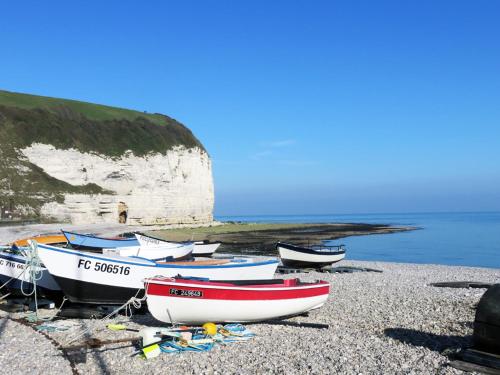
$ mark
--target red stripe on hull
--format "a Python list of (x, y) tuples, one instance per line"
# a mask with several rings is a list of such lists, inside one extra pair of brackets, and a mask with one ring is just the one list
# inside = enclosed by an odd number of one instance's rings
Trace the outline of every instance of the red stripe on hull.
[[(198, 299), (227, 300), (269, 300), (292, 299), (311, 297), (328, 294), (329, 292), (329, 284), (326, 283), (314, 288), (298, 287), (292, 289), (284, 290), (277, 289), (273, 290), (261, 290), (238, 288), (240, 289), (230, 289), (202, 288), (197, 285), (189, 286), (181, 286), (174, 283), (167, 285), (150, 283), (147, 288), (147, 294), (159, 296)], [(170, 292), (170, 288), (179, 291), (186, 291), (186, 295), (179, 295), (179, 293), (174, 294)], [(201, 292), (200, 296), (193, 296), (193, 292)]]

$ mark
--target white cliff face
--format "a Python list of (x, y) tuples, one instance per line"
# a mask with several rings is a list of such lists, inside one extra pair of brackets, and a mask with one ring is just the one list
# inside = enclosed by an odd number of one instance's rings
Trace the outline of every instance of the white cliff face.
[(199, 148), (189, 149), (178, 147), (163, 154), (153, 153), (140, 158), (129, 151), (117, 159), (94, 153), (83, 153), (75, 149), (61, 150), (46, 144), (35, 143), (20, 152), (32, 163), (43, 169), (48, 175), (76, 186), (93, 183), (111, 192), (108, 194), (91, 195), (81, 194), (65, 194), (64, 203), (51, 202), (42, 207), (41, 214), (59, 220), (69, 220), (74, 223), (118, 222), (120, 201), (128, 207), (127, 224), (207, 223), (213, 220), (214, 192), (210, 158), (207, 153)]

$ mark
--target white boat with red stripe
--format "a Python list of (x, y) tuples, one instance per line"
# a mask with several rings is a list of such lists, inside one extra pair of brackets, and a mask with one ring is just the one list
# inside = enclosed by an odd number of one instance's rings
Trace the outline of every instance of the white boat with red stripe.
[(175, 278), (156, 277), (144, 279), (147, 297), (147, 305), (150, 312), (157, 320), (167, 323), (178, 323), (195, 324), (207, 322), (254, 322), (293, 316), (321, 307), (328, 298), (330, 285), (327, 281), (302, 282), (298, 279), (282, 279), (235, 281), (213, 281), (191, 278)]

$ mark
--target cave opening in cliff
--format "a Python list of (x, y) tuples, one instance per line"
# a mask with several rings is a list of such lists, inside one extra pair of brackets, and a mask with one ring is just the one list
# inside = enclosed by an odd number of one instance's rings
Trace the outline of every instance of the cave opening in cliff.
[(128, 207), (125, 202), (120, 201), (118, 205), (118, 219), (119, 223), (124, 224), (126, 224), (127, 219), (128, 215)]

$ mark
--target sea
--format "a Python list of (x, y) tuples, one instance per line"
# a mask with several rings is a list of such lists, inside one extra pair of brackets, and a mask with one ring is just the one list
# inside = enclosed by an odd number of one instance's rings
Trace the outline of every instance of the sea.
[(343, 238), (333, 241), (324, 241), (328, 244), (345, 244), (347, 250), (346, 259), (358, 260), (453, 265), (498, 268), (500, 274), (500, 212), (457, 213), (411, 213), (389, 214), (354, 214), (332, 215), (296, 215), (232, 216), (220, 216), (215, 218), (220, 221), (234, 221), (264, 223), (364, 223), (387, 224), (398, 226), (414, 226), (420, 229), (411, 231), (388, 234), (353, 236)]

